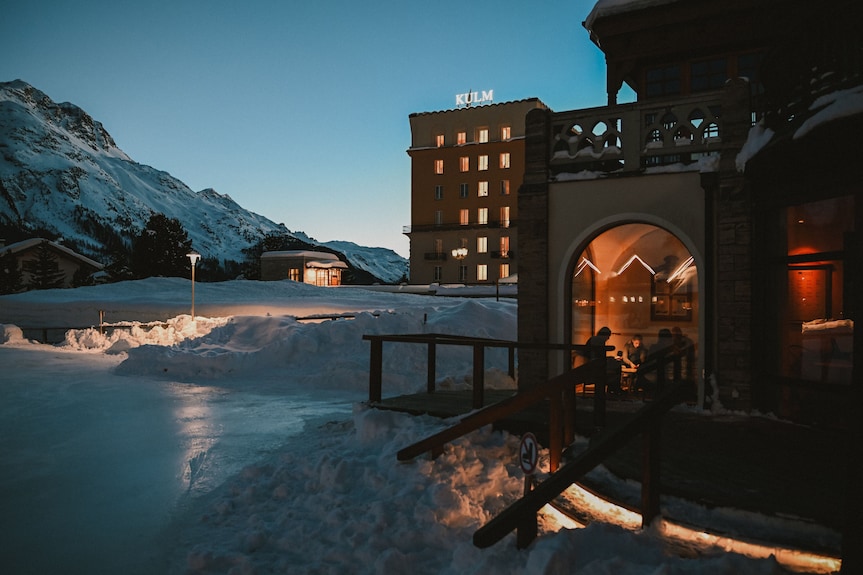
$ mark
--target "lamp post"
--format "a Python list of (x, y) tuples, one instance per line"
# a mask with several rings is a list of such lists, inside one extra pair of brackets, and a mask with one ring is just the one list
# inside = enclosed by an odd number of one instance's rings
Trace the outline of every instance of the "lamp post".
[(464, 278), (462, 276), (462, 262), (466, 257), (468, 253), (468, 248), (464, 247), (452, 249), (452, 255), (459, 263), (459, 281), (466, 283), (466, 273)]
[(191, 283), (192, 281), (191, 290), (191, 315), (194, 322), (195, 316), (195, 273), (196, 265), (197, 261), (201, 258), (200, 254), (194, 251), (192, 251), (185, 255), (190, 259), (191, 265)]

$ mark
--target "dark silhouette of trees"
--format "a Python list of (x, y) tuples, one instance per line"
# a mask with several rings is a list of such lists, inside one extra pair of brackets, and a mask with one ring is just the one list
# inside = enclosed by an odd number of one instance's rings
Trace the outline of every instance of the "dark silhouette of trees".
[(23, 280), (21, 270), (13, 253), (7, 250), (0, 258), (0, 294), (4, 294), (17, 293), (23, 289)]
[(35, 250), (36, 258), (22, 262), (22, 270), (30, 275), (27, 288), (36, 290), (60, 288), (64, 286), (65, 274), (60, 268), (58, 259), (51, 249), (47, 242), (41, 242)]
[(158, 212), (150, 217), (146, 226), (133, 242), (131, 262), (132, 274), (137, 278), (143, 278), (155, 276), (182, 277), (189, 275), (190, 262), (186, 255), (191, 250), (192, 244), (186, 231), (178, 219), (170, 218)]

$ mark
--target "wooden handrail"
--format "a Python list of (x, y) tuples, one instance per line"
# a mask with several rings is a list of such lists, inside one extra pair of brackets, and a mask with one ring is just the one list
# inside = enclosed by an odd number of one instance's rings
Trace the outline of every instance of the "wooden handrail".
[(568, 385), (572, 386), (585, 381), (595, 381), (600, 369), (604, 370), (605, 359), (598, 359), (578, 367), (529, 390), (521, 391), (510, 397), (465, 416), (456, 424), (437, 433), (400, 450), (397, 454), (398, 461), (407, 461), (427, 452), (438, 452), (445, 444), (484, 426), (523, 410), (547, 398), (561, 400), (562, 390)]
[[(658, 423), (663, 414), (676, 404), (686, 385), (686, 381), (676, 383), (659, 395), (654, 401), (646, 404), (631, 418), (614, 428), (604, 430), (587, 450), (562, 467), (522, 498), (512, 504), (474, 533), (473, 542), (477, 547), (484, 548), (491, 546), (514, 530), (533, 524), (535, 530), (536, 513), (570, 486), (624, 445), (637, 434), (658, 431)], [(651, 507), (642, 509), (643, 521), (646, 526), (658, 513), (658, 486), (655, 481), (642, 481), (642, 504)], [(646, 454), (645, 461), (650, 463), (642, 470), (645, 478), (655, 478), (658, 470), (658, 453)], [(658, 442), (653, 439), (645, 439), (645, 447), (657, 447)], [(520, 540), (520, 546), (526, 543)]]

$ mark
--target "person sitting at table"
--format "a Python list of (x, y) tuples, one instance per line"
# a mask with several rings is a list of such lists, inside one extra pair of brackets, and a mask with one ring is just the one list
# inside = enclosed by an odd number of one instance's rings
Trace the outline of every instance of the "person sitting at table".
[(622, 358), (623, 364), (630, 368), (637, 368), (640, 364), (644, 362), (647, 356), (647, 351), (643, 344), (643, 340), (641, 334), (635, 334), (627, 344), (625, 344)]

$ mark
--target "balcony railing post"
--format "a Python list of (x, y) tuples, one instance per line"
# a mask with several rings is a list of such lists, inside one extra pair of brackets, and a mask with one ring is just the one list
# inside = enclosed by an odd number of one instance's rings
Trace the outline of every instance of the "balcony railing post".
[(369, 402), (380, 402), (382, 398), (382, 359), (383, 339), (371, 337), (370, 340), (371, 345), (370, 349), (369, 394)]
[(642, 504), (642, 527), (646, 529), (660, 513), (660, 486), (661, 480), (660, 476), (661, 452), (661, 419), (657, 418), (648, 424), (642, 435), (642, 492), (641, 496)]
[(472, 408), (477, 409), (482, 408), (484, 403), (484, 345), (480, 344), (473, 344), (473, 403)]
[(434, 393), (435, 389), (436, 371), (436, 343), (433, 341), (429, 341), (427, 352), (427, 393)]

